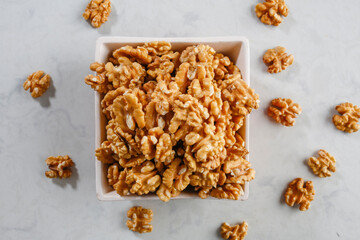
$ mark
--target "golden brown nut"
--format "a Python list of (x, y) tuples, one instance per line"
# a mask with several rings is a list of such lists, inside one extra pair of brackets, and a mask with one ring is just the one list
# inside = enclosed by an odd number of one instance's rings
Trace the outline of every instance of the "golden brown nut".
[(141, 207), (141, 206), (137, 206), (129, 209), (127, 213), (128, 218), (131, 220), (127, 220), (127, 225), (129, 229), (130, 230), (141, 233), (151, 232), (153, 227), (152, 227), (151, 223), (153, 215), (153, 213), (151, 209), (146, 209)]
[(268, 49), (266, 52), (263, 57), (263, 62), (268, 66), (268, 70), (266, 70), (270, 73), (278, 73), (285, 69), (292, 64), (294, 60), (294, 56), (290, 54), (291, 55), (286, 55), (286, 49), (283, 47), (279, 46), (272, 49)]
[(315, 192), (314, 190), (312, 181), (308, 181), (304, 183), (303, 179), (301, 178), (296, 178), (290, 183), (289, 184), (287, 190), (285, 194), (285, 202), (290, 206), (294, 206), (295, 203), (300, 204), (299, 209), (302, 211), (306, 211), (310, 207), (310, 203), (314, 198)]
[(50, 170), (45, 172), (46, 177), (51, 178), (59, 178), (61, 179), (70, 177), (72, 173), (70, 167), (74, 166), (74, 164), (71, 158), (67, 155), (63, 156), (61, 156), (55, 157), (51, 156), (46, 159), (46, 163), (49, 167)]
[(139, 46), (136, 48), (131, 47), (133, 46), (125, 46), (115, 50), (113, 53), (114, 58), (118, 60), (119, 62), (123, 61), (120, 59), (125, 57), (131, 60), (132, 61), (134, 60), (141, 64), (147, 64), (151, 63), (152, 59), (152, 58), (149, 54), (147, 49), (143, 47)]
[(157, 55), (163, 55), (168, 53), (171, 49), (171, 43), (164, 41), (154, 41), (152, 42), (148, 42), (144, 44), (145, 48), (148, 50), (149, 54), (156, 56)]
[(85, 77), (85, 83), (89, 85), (96, 91), (100, 93), (107, 93), (108, 91), (113, 89), (112, 83), (111, 85), (107, 77), (106, 78), (105, 65), (102, 63), (95, 62), (90, 65), (90, 70), (95, 71), (96, 71), (97, 75), (98, 76), (91, 75), (91, 74)]
[(98, 28), (104, 23), (108, 20), (108, 17), (111, 11), (111, 4), (110, 0), (91, 0), (87, 6), (84, 13), (83, 14), (83, 18), (86, 20), (90, 19), (93, 27)]
[(360, 116), (360, 109), (358, 106), (354, 105), (351, 103), (346, 102), (336, 106), (336, 110), (342, 115), (334, 115), (332, 120), (337, 129), (350, 133), (357, 132), (360, 128), (359, 120)]
[(255, 12), (257, 16), (264, 24), (278, 26), (282, 21), (283, 20), (281, 16), (287, 17), (288, 13), (288, 9), (286, 5), (284, 0), (266, 0), (266, 2), (257, 4), (255, 8)]
[(319, 157), (317, 158), (313, 157), (309, 158), (308, 163), (308, 164), (314, 173), (320, 177), (327, 177), (331, 176), (331, 172), (335, 172), (336, 170), (335, 164), (336, 162), (335, 158), (326, 151), (322, 149), (318, 151)]
[(99, 149), (98, 147), (95, 151), (95, 155), (99, 161), (100, 161), (107, 164), (110, 163), (112, 163), (116, 160), (113, 158), (113, 154), (114, 154), (111, 148), (111, 144), (113, 144), (109, 141), (104, 141), (101, 145)]
[(224, 239), (237, 240), (241, 240), (245, 239), (246, 233), (247, 235), (248, 225), (246, 221), (245, 220), (242, 224), (231, 226), (228, 223), (224, 222), (221, 227), (221, 235), (223, 238)]
[(37, 71), (28, 76), (27, 80), (24, 82), (23, 87), (26, 92), (29, 88), (30, 90), (31, 96), (34, 98), (40, 97), (50, 86), (50, 76), (47, 74), (45, 74), (45, 76), (43, 71)]
[(295, 122), (296, 115), (300, 114), (302, 110), (299, 104), (295, 103), (290, 99), (284, 98), (278, 98), (272, 100), (268, 109), (268, 115), (272, 118), (277, 122), (280, 123), (285, 126), (294, 126)]
[(244, 192), (243, 190), (243, 186), (241, 184), (233, 183), (227, 183), (212, 190), (210, 193), (211, 196), (217, 198), (221, 199), (225, 199), (238, 200), (240, 196), (242, 196)]

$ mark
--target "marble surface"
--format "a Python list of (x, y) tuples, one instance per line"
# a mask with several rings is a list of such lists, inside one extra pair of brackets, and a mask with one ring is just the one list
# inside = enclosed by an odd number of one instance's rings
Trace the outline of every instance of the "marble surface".
[[(87, 1), (53, 0), (1, 1), (2, 17), (0, 24), (0, 187), (0, 239), (220, 239), (219, 226), (224, 220), (232, 224), (245, 220), (250, 224), (247, 239), (357, 239), (360, 234), (360, 208), (358, 204), (360, 197), (360, 133), (346, 134), (335, 129), (330, 120), (337, 104), (347, 101), (360, 105), (360, 77), (359, 66), (360, 44), (359, 14), (360, 2), (356, 0), (340, 1), (287, 0), (290, 14), (279, 27), (264, 26), (256, 17), (253, 10), (258, 1), (244, 0), (181, 0), (113, 0), (113, 10), (108, 22), (99, 29), (93, 29), (81, 16)], [(250, 195), (248, 201), (180, 200), (163, 203), (159, 201), (121, 202), (99, 202), (95, 196), (94, 163), (94, 93), (82, 80), (89, 72), (88, 65), (94, 60), (95, 42), (99, 36), (138, 36), (159, 37), (226, 36), (242, 35), (250, 38), (252, 86), (261, 97), (261, 107), (251, 114), (251, 161), (257, 172), (256, 179), (250, 183)], [(308, 212), (301, 212), (284, 204), (282, 195), (287, 183), (297, 176), (314, 181), (316, 195)], [(289, 97), (301, 104), (303, 111), (294, 127), (286, 128), (271, 122), (265, 114), (268, 102), (275, 97)], [(76, 163), (75, 175), (69, 180), (51, 180), (44, 177), (46, 156), (68, 153)], [(269, 75), (262, 61), (264, 50), (278, 45), (285, 46), (295, 57), (295, 63), (281, 74)], [(129, 231), (126, 226), (126, 211), (133, 205), (141, 205), (154, 210), (153, 233), (140, 235)], [(337, 171), (331, 178), (321, 179), (312, 174), (304, 162), (320, 148), (325, 148), (337, 158)], [(41, 68), (52, 76), (52, 88), (42, 97), (35, 100), (21, 87), (28, 74)]]

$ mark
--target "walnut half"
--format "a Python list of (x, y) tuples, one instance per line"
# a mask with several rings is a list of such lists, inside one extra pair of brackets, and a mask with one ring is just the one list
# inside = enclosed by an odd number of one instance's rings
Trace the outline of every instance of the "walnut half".
[(83, 12), (83, 17), (86, 21), (90, 18), (92, 26), (96, 28), (98, 28), (104, 23), (108, 20), (108, 17), (111, 11), (111, 4), (110, 0), (91, 0), (87, 6), (84, 13)]
[(268, 115), (272, 118), (277, 122), (280, 123), (285, 126), (293, 126), (295, 123), (295, 119), (297, 114), (300, 114), (302, 110), (299, 104), (295, 103), (290, 99), (284, 98), (278, 98), (272, 100), (270, 105), (268, 109)]
[(332, 119), (334, 124), (337, 129), (350, 133), (357, 132), (360, 128), (359, 120), (360, 116), (360, 109), (358, 106), (354, 105), (351, 103), (346, 102), (336, 106), (336, 110), (342, 115), (334, 115)]
[(326, 151), (322, 149), (318, 151), (319, 157), (317, 158), (313, 157), (309, 158), (308, 163), (308, 164), (314, 173), (315, 174), (322, 178), (331, 176), (331, 172), (335, 172), (336, 170), (335, 164), (336, 162), (335, 158)]
[(281, 15), (285, 17), (287, 17), (288, 13), (288, 9), (286, 5), (284, 0), (267, 0), (263, 3), (260, 3), (256, 5), (255, 10), (255, 12), (257, 16), (264, 24), (278, 26), (282, 22), (282, 18)]
[(297, 178), (295, 179), (289, 183), (287, 190), (285, 194), (285, 201), (287, 205), (292, 206), (296, 203), (300, 205), (299, 209), (302, 211), (308, 210), (310, 206), (310, 202), (314, 199), (315, 192), (314, 190), (312, 181), (308, 181), (304, 183), (304, 180), (301, 178)]
[(268, 66), (268, 70), (266, 70), (270, 73), (278, 73), (285, 69), (292, 64), (294, 60), (294, 56), (290, 54), (291, 55), (287, 55), (286, 50), (286, 48), (279, 46), (276, 47), (272, 49), (267, 50), (263, 57), (263, 62)]
[(50, 86), (50, 76), (47, 74), (44, 75), (44, 72), (39, 70), (40, 71), (37, 71), (28, 76), (27, 80), (24, 82), (23, 87), (26, 92), (29, 88), (30, 90), (31, 96), (34, 98), (40, 97)]
[(127, 213), (127, 217), (131, 219), (127, 221), (127, 225), (130, 230), (135, 231), (141, 233), (151, 232), (152, 230), (152, 225), (150, 224), (152, 220), (153, 214), (152, 210), (143, 208), (141, 206), (137, 206), (129, 209)]
[(221, 236), (224, 238), (222, 239), (239, 240), (243, 240), (245, 237), (247, 233), (248, 227), (248, 225), (246, 221), (245, 220), (242, 224), (231, 226), (228, 223), (224, 222), (221, 227)]
[(55, 157), (51, 156), (46, 159), (46, 163), (49, 167), (50, 170), (45, 172), (46, 177), (51, 178), (66, 178), (70, 177), (72, 173), (70, 167), (74, 166), (74, 164), (71, 158), (67, 155), (63, 156), (61, 156)]

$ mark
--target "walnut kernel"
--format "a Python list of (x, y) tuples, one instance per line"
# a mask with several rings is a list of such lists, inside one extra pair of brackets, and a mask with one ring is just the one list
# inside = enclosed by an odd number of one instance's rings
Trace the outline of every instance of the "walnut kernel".
[(289, 183), (287, 190), (285, 193), (285, 201), (287, 205), (292, 206), (296, 203), (300, 205), (299, 208), (302, 211), (306, 211), (310, 207), (310, 203), (314, 198), (315, 192), (314, 190), (312, 181), (308, 181), (304, 183), (303, 179), (301, 178), (297, 178), (295, 179)]
[(228, 223), (224, 222), (221, 227), (221, 235), (223, 239), (237, 240), (241, 240), (245, 239), (246, 233), (247, 235), (248, 225), (245, 221), (238, 225), (230, 226)]
[(278, 26), (282, 21), (283, 20), (281, 16), (287, 17), (288, 13), (288, 9), (286, 5), (284, 0), (267, 0), (263, 3), (260, 3), (256, 5), (255, 10), (255, 12), (257, 16), (264, 24)]
[(30, 90), (31, 96), (34, 98), (40, 97), (50, 86), (50, 76), (47, 74), (45, 74), (45, 76), (43, 71), (37, 71), (28, 76), (27, 80), (24, 82), (23, 87), (26, 92), (29, 88)]
[(279, 46), (272, 49), (268, 49), (264, 55), (263, 58), (263, 62), (268, 66), (268, 70), (266, 70), (270, 73), (278, 73), (285, 69), (292, 64), (294, 60), (294, 56), (292, 55), (287, 55), (285, 51), (287, 50), (283, 47)]
[(67, 155), (63, 156), (61, 156), (55, 157), (51, 156), (46, 159), (46, 163), (49, 167), (50, 170), (45, 172), (46, 177), (51, 178), (66, 178), (70, 177), (72, 173), (70, 167), (74, 166), (74, 164), (71, 158)]
[(277, 122), (280, 123), (285, 126), (294, 126), (295, 122), (296, 115), (301, 113), (302, 110), (299, 104), (295, 103), (290, 99), (284, 98), (278, 98), (272, 100), (268, 109), (268, 115), (272, 118)]
[(350, 133), (357, 132), (360, 128), (359, 120), (360, 116), (360, 109), (358, 106), (354, 105), (351, 103), (346, 102), (336, 106), (336, 110), (342, 115), (334, 115), (332, 120), (337, 129)]
[(308, 164), (314, 173), (320, 177), (327, 177), (331, 176), (331, 172), (335, 172), (336, 170), (335, 164), (336, 162), (335, 158), (326, 151), (322, 149), (318, 151), (319, 158), (312, 157), (308, 159)]
[(108, 17), (111, 11), (111, 4), (110, 0), (91, 0), (87, 6), (84, 13), (83, 14), (83, 18), (86, 20), (90, 19), (93, 27), (98, 28), (104, 23), (108, 20)]
[(151, 209), (146, 209), (141, 207), (141, 206), (137, 206), (129, 209), (127, 213), (128, 218), (131, 220), (127, 220), (127, 225), (129, 229), (130, 230), (141, 233), (151, 232), (153, 227), (152, 227), (151, 223), (153, 215), (153, 213)]

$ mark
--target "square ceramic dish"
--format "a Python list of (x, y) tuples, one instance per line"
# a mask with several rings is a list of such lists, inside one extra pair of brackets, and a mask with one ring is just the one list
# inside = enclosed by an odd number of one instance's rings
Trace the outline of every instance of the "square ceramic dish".
[[(248, 39), (244, 37), (217, 37), (195, 38), (150, 38), (128, 37), (102, 37), (97, 39), (96, 46), (95, 61), (100, 62), (106, 62), (112, 51), (120, 47), (128, 45), (135, 46), (143, 44), (144, 42), (159, 41), (167, 41), (171, 43), (174, 50), (184, 50), (187, 46), (202, 44), (207, 44), (214, 48), (217, 52), (222, 53), (230, 58), (239, 68), (244, 79), (249, 86), (250, 84), (250, 52)], [(152, 200), (159, 199), (155, 193), (141, 196), (133, 195), (123, 197), (119, 195), (107, 184), (107, 169), (105, 164), (95, 159), (96, 177), (96, 193), (99, 200)], [(95, 91), (95, 146), (97, 149), (106, 138), (106, 118), (102, 112), (100, 102), (101, 104), (102, 95)], [(247, 115), (244, 126), (240, 129), (241, 135), (245, 141), (247, 150), (249, 150), (249, 119)], [(178, 196), (171, 199), (198, 198), (197, 192), (188, 192), (184, 191)], [(249, 190), (249, 184), (248, 181), (245, 185), (244, 193), (240, 198), (240, 200), (245, 200), (248, 198)], [(249, 155), (247, 155), (247, 160), (249, 160)], [(209, 197), (209, 199), (214, 199), (216, 198)]]

